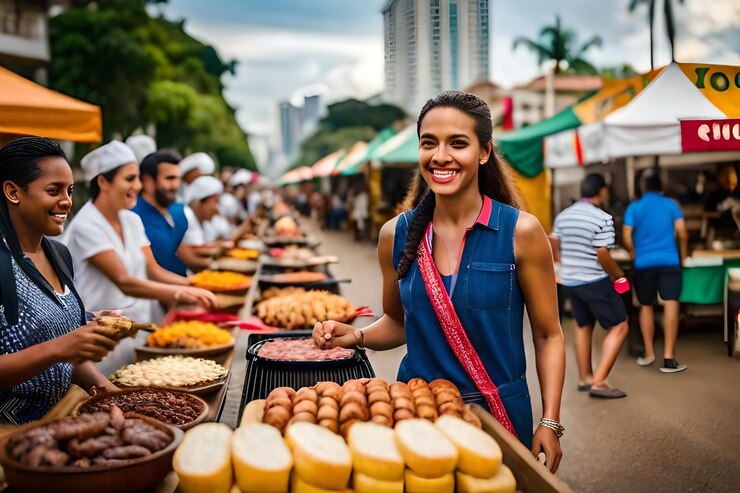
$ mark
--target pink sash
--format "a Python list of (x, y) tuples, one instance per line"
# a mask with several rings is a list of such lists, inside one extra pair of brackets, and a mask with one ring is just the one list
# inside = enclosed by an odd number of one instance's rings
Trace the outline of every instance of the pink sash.
[(500, 398), (496, 385), (491, 379), (459, 319), (431, 255), (430, 229), (431, 222), (426, 233), (419, 246), (417, 260), (427, 293), (444, 334), (449, 344), (457, 358), (486, 400), (493, 416), (510, 432), (515, 436), (517, 435)]

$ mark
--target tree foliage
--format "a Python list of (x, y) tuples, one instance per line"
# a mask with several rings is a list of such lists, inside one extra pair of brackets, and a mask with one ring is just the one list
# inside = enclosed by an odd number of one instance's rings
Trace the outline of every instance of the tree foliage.
[(391, 104), (370, 105), (365, 102), (354, 99), (348, 99), (328, 106), (328, 113), (321, 121), (316, 132), (306, 139), (301, 145), (300, 156), (294, 164), (293, 168), (304, 165), (311, 165), (328, 154), (341, 149), (348, 150), (358, 139), (367, 142), (373, 139), (380, 130), (391, 126), (396, 122), (406, 117), (403, 110)]
[[(537, 40), (533, 40), (523, 37), (514, 38), (513, 49), (523, 44), (537, 55), (540, 64), (550, 59), (555, 62), (554, 73), (596, 74), (597, 70), (591, 63), (584, 58), (585, 52), (592, 48), (601, 46), (603, 40), (596, 35), (578, 47), (578, 36), (574, 30), (563, 27), (559, 16), (556, 16), (555, 24), (544, 26), (541, 30)], [(567, 62), (567, 68), (563, 69), (563, 61)]]
[(52, 59), (49, 71), (50, 87), (102, 107), (105, 140), (119, 134), (124, 139), (136, 130), (146, 128), (150, 123), (156, 125), (158, 146), (178, 148), (184, 152), (206, 151), (215, 156), (221, 165), (256, 169), (245, 135), (236, 122), (235, 112), (223, 98), (221, 76), (227, 72), (235, 73), (235, 62), (222, 62), (214, 48), (191, 37), (183, 30), (183, 22), (172, 22), (162, 18), (152, 18), (147, 14), (143, 0), (99, 0), (95, 2), (71, 1), (71, 8), (50, 20)]

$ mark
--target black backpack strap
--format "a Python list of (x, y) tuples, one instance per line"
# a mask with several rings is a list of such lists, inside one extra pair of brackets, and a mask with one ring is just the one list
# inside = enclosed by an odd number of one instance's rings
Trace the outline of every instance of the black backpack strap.
[(4, 245), (0, 245), (0, 281), (0, 303), (3, 307), (7, 325), (14, 325), (18, 323), (19, 314), (18, 313), (18, 300), (14, 274), (12, 264), (10, 251)]

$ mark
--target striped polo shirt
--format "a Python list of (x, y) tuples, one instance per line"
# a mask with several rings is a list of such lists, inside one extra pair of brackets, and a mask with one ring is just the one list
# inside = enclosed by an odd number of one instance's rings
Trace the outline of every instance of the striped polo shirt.
[(561, 262), (559, 274), (561, 285), (572, 286), (589, 283), (605, 278), (607, 275), (597, 260), (596, 250), (600, 247), (610, 248), (614, 246), (615, 240), (615, 233), (613, 219), (611, 215), (587, 201), (581, 200), (564, 210), (556, 217), (552, 233), (559, 238)]

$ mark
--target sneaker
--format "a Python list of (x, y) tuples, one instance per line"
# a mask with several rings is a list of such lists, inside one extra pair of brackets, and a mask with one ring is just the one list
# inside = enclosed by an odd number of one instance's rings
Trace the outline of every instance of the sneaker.
[(661, 372), (668, 373), (674, 373), (683, 371), (687, 369), (687, 365), (681, 364), (675, 359), (664, 359), (664, 365), (660, 369)]
[(647, 357), (648, 358), (644, 357), (640, 356), (642, 357), (638, 357), (636, 361), (638, 365), (643, 366), (647, 366), (652, 365), (655, 361), (655, 356)]

